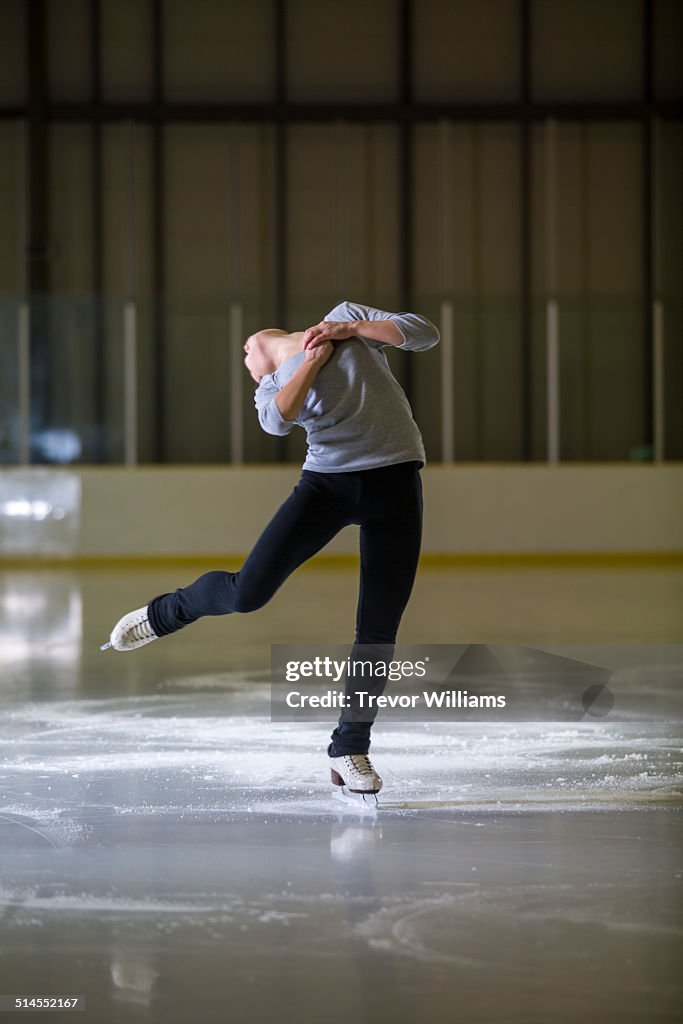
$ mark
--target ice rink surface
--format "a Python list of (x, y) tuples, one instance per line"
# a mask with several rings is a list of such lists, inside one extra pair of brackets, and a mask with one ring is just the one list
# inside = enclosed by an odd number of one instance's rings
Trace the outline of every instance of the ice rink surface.
[[(312, 568), (297, 574), (267, 608), (252, 615), (202, 621), (179, 634), (127, 655), (97, 650), (120, 614), (194, 578), (203, 566), (162, 571), (6, 571), (2, 579), (3, 627), (0, 642), (3, 694), (0, 776), (2, 994), (82, 994), (87, 1010), (73, 1019), (103, 1022), (270, 1022), (283, 1015), (300, 1022), (523, 1024), (555, 1022), (672, 1022), (681, 1020), (683, 719), (676, 671), (656, 676), (637, 646), (683, 642), (683, 573), (669, 569), (423, 571), (401, 631), (401, 643), (610, 643), (630, 650), (631, 682), (659, 689), (658, 713), (566, 723), (383, 722), (375, 726), (372, 755), (385, 783), (376, 815), (333, 802), (325, 748), (330, 728), (316, 723), (271, 723), (268, 682), (270, 643), (346, 641), (353, 624), (356, 574)], [(35, 1019), (32, 1014), (6, 1014), (1, 1020)]]

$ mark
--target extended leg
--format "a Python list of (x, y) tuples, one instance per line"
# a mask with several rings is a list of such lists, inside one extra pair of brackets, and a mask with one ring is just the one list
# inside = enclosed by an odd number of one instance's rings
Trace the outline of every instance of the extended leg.
[(310, 474), (303, 477), (265, 529), (239, 572), (212, 571), (203, 575), (187, 587), (154, 599), (149, 606), (150, 621), (159, 636), (172, 632), (203, 616), (255, 611), (267, 603), (286, 579), (296, 568), (326, 545), (350, 519), (336, 491), (328, 487), (322, 475), (316, 474), (316, 480)]
[(188, 586), (155, 598), (148, 605), (149, 622), (157, 636), (163, 636), (182, 628), (202, 616), (252, 611), (265, 605), (294, 570), (323, 547), (351, 520), (336, 483), (330, 484), (325, 475), (308, 473), (304, 475), (265, 529), (239, 572), (212, 571), (204, 574)]

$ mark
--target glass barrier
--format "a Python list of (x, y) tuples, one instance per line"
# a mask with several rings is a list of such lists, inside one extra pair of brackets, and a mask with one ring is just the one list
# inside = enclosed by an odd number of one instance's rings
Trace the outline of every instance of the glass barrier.
[[(279, 326), (295, 330), (320, 321), (336, 302), (330, 295), (290, 299), (288, 324), (277, 324), (273, 295), (223, 296), (203, 299), (95, 297), (91, 295), (49, 295), (23, 301), (14, 295), (0, 298), (0, 465), (11, 465), (301, 462), (306, 444), (302, 431), (294, 431), (283, 441), (261, 432), (253, 408), (254, 383), (243, 366), (245, 338), (259, 328)], [(679, 296), (662, 298), (647, 312), (638, 298), (536, 298), (532, 304), (529, 337), (523, 335), (521, 309), (518, 299), (422, 294), (411, 305), (441, 328), (441, 345), (417, 356), (388, 349), (390, 366), (407, 393), (423, 434), (429, 461), (612, 461), (681, 459), (683, 455), (683, 410), (679, 385), (683, 364), (683, 305)], [(395, 295), (374, 296), (378, 308), (399, 310)], [(651, 332), (651, 349), (647, 356), (643, 337)]]
[(21, 461), (20, 452), (20, 390), (19, 357), (20, 347), (19, 299), (12, 297), (2, 296), (0, 300), (0, 464), (15, 464)]

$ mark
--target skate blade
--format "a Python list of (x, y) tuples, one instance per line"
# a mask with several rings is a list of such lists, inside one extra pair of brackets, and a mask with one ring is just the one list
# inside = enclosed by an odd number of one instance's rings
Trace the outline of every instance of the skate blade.
[(332, 792), (333, 799), (359, 812), (373, 814), (377, 812), (379, 805), (376, 794), (372, 793), (353, 793), (345, 789), (345, 787), (334, 788)]
[(112, 646), (111, 642), (108, 642), (103, 645), (100, 646), (100, 651), (104, 651), (113, 647)]

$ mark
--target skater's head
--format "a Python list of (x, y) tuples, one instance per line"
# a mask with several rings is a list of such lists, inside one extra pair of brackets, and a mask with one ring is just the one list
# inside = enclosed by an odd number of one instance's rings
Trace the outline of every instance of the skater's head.
[(280, 329), (264, 329), (249, 336), (243, 347), (246, 354), (244, 361), (246, 367), (253, 379), (258, 383), (264, 375), (273, 373), (281, 363), (284, 346), (289, 343), (292, 337), (288, 332)]

